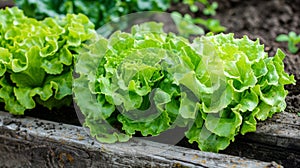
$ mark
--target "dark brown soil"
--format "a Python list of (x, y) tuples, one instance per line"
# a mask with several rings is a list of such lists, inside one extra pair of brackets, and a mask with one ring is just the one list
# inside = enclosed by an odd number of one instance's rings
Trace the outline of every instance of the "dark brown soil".
[(7, 7), (6, 6), (10, 7), (14, 5), (13, 1), (11, 0), (1, 0), (0, 3), (0, 9), (3, 8)]

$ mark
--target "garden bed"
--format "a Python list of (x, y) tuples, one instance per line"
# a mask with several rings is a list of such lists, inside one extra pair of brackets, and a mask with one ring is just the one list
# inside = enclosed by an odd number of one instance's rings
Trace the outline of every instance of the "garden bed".
[[(88, 137), (85, 131), (81, 128), (74, 109), (72, 108), (64, 108), (59, 111), (48, 111), (42, 108), (25, 112), (25, 115), (55, 121), (55, 123), (48, 121), (38, 120), (31, 118), (16, 118), (1, 112), (0, 119), (1, 132), (0, 143), (0, 151), (2, 156), (0, 162), (7, 166), (12, 167), (23, 165), (32, 166), (80, 166), (106, 166), (113, 163), (119, 166), (132, 165), (135, 161), (137, 166), (176, 166), (223, 167), (233, 166), (256, 165), (253, 167), (278, 166), (275, 164), (261, 162), (225, 155), (220, 155), (202, 152), (180, 147), (170, 147), (171, 150), (159, 155), (153, 155), (145, 150), (139, 150), (146, 144), (152, 150), (163, 147), (169, 148), (167, 145), (149, 142), (143, 142), (139, 140), (134, 140), (124, 144), (120, 143), (111, 145), (103, 144), (98, 143)], [(274, 161), (286, 167), (297, 167), (300, 163), (300, 118), (298, 114), (300, 111), (300, 89), (299, 85), (300, 73), (300, 54), (290, 54), (285, 43), (279, 43), (275, 41), (277, 35), (282, 33), (286, 34), (290, 31), (295, 31), (298, 35), (300, 32), (300, 0), (275, 0), (267, 1), (251, 0), (247, 1), (237, 0), (215, 0), (219, 3), (219, 8), (215, 17), (221, 21), (221, 24), (228, 28), (226, 32), (234, 32), (236, 37), (241, 37), (246, 34), (252, 39), (260, 38), (260, 42), (265, 44), (265, 49), (270, 55), (274, 55), (277, 48), (282, 48), (287, 55), (284, 61), (286, 71), (290, 74), (294, 74), (297, 84), (288, 86), (289, 94), (286, 99), (287, 105), (285, 112), (274, 115), (272, 119), (259, 123), (256, 133), (250, 133), (244, 136), (238, 136), (235, 141), (226, 150), (221, 153), (265, 161), (268, 162)], [(178, 10), (183, 13), (188, 13), (188, 7), (175, 6), (170, 10)], [(177, 145), (193, 148), (197, 148), (194, 144), (190, 145), (185, 139)], [(138, 152), (134, 155), (128, 152), (128, 146), (131, 151), (134, 147)], [(200, 12), (195, 15), (203, 17)], [(72, 125), (59, 124), (61, 122)], [(10, 162), (14, 160), (17, 162)]]

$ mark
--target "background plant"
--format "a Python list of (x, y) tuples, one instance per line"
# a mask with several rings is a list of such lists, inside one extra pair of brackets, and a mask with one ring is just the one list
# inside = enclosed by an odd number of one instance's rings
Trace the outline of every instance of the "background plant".
[[(179, 3), (187, 4), (192, 12), (197, 12), (200, 10), (198, 6), (200, 4), (204, 5), (203, 13), (208, 16), (215, 15), (218, 6), (216, 2), (210, 3), (206, 0), (183, 0), (181, 3), (177, 0), (92, 0), (88, 1), (84, 0), (15, 0), (17, 6), (24, 10), (26, 16), (37, 18), (39, 20), (43, 19), (46, 17), (53, 17), (67, 14), (68, 13), (76, 13), (74, 14), (82, 13), (89, 17), (89, 18), (95, 25), (97, 29), (106, 23), (113, 21), (117, 22), (119, 17), (130, 13), (142, 11), (167, 11), (172, 4)], [(191, 25), (195, 24), (199, 24), (207, 28), (208, 30), (216, 33), (221, 32), (226, 30), (225, 27), (221, 26), (219, 21), (211, 18), (207, 19), (202, 19), (198, 18), (194, 20), (187, 14), (183, 17), (182, 22), (186, 22)], [(190, 26), (184, 29), (188, 32), (194, 31), (190, 27), (196, 28), (194, 26)], [(196, 30), (203, 29), (199, 27)]]
[(299, 48), (297, 46), (300, 42), (300, 34), (298, 35), (294, 32), (289, 32), (289, 34), (288, 35), (284, 34), (281, 34), (276, 37), (276, 41), (281, 42), (288, 42), (288, 49), (290, 52), (294, 54), (298, 52)]
[[(183, 0), (182, 3), (188, 5), (190, 10), (193, 12), (197, 12), (199, 11), (199, 7), (197, 5), (201, 4), (204, 5), (203, 14), (208, 15), (215, 15), (216, 13), (216, 9), (218, 8), (218, 4), (217, 2), (213, 2), (211, 3), (207, 0)], [(178, 2), (178, 0), (174, 0), (174, 2)]]
[(149, 0), (151, 1), (143, 0), (88, 0), (90, 1), (82, 0), (15, 0), (17, 6), (18, 6), (24, 11), (27, 16), (36, 18), (40, 20), (46, 17), (52, 17), (62, 15), (69, 13), (82, 13), (89, 17), (90, 20), (94, 23), (97, 28), (108, 22), (113, 21), (117, 21), (118, 17), (131, 13), (135, 12), (148, 10), (161, 11), (165, 11), (170, 7), (171, 0)]

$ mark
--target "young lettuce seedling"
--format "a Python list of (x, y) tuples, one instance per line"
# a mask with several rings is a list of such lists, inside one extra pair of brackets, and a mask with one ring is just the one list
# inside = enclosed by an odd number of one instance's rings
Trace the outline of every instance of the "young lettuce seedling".
[(180, 13), (176, 12), (172, 12), (171, 15), (172, 18), (176, 25), (180, 35), (185, 37), (189, 37), (191, 35), (203, 35), (204, 33), (204, 31), (198, 24), (205, 27), (206, 28), (211, 32), (216, 33), (218, 33), (226, 31), (226, 27), (220, 25), (220, 21), (216, 19), (208, 18), (209, 19), (196, 18), (192, 18), (189, 14), (185, 14), (183, 17)]
[[(203, 4), (204, 5), (203, 14), (208, 15), (215, 15), (216, 13), (216, 9), (218, 8), (218, 4), (217, 2), (213, 2), (211, 3), (207, 1), (209, 0), (183, 0), (183, 4), (189, 5), (190, 10), (193, 12), (198, 12), (199, 10), (198, 5), (197, 7), (197, 3)], [(175, 2), (177, 2), (176, 0)]]
[(295, 32), (291, 31), (288, 35), (284, 34), (281, 34), (277, 36), (276, 41), (281, 42), (288, 42), (288, 50), (293, 54), (297, 53), (299, 49), (296, 45), (300, 43), (300, 33), (298, 36)]

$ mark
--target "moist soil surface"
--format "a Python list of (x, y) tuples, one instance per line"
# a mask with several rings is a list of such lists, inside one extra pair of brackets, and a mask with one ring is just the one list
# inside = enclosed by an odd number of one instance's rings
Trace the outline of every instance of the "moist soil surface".
[[(287, 105), (286, 112), (295, 113), (300, 113), (300, 51), (294, 55), (290, 53), (287, 48), (287, 43), (283, 42), (276, 42), (276, 37), (280, 34), (287, 34), (291, 31), (293, 31), (300, 35), (300, 0), (267, 0), (263, 1), (257, 0), (214, 0), (219, 6), (216, 14), (213, 18), (219, 19), (222, 25), (228, 29), (225, 33), (234, 33), (236, 38), (240, 38), (246, 35), (251, 39), (255, 40), (259, 38), (261, 43), (265, 45), (265, 51), (269, 53), (270, 56), (273, 56), (278, 48), (282, 49), (286, 54), (286, 58), (284, 59), (285, 69), (289, 74), (293, 74), (298, 84), (286, 86), (286, 89), (288, 89), (289, 93), (286, 99)], [(75, 125), (80, 125), (80, 124), (73, 106), (71, 107), (66, 107), (62, 109), (54, 109), (50, 111), (45, 108), (41, 107), (31, 110), (26, 111), (24, 115)], [(240, 140), (238, 136), (235, 142), (231, 144), (229, 148), (221, 152), (223, 153), (252, 158), (260, 160), (272, 161), (272, 158), (266, 158), (253, 154), (246, 155), (235, 151), (243, 143), (236, 143)], [(176, 10), (182, 13), (189, 13), (193, 16), (198, 17), (208, 17), (199, 12), (195, 14), (190, 12), (187, 6), (181, 4), (179, 5), (173, 5), (170, 11)], [(194, 148), (196, 146), (187, 144), (185, 139), (178, 144)], [(300, 158), (288, 158), (292, 160), (300, 160)], [(289, 164), (279, 161), (288, 167)], [(248, 147), (245, 145), (244, 149)], [(250, 153), (256, 151), (249, 151)]]

